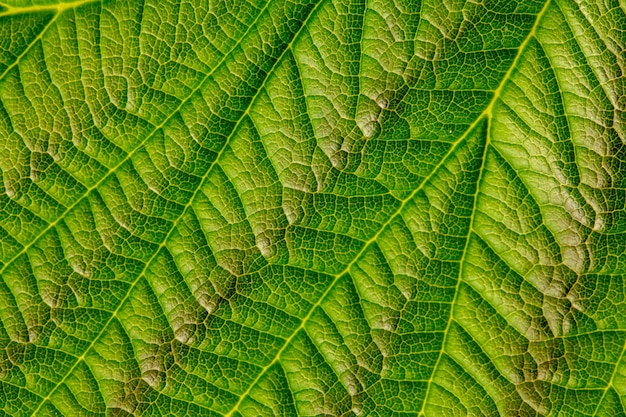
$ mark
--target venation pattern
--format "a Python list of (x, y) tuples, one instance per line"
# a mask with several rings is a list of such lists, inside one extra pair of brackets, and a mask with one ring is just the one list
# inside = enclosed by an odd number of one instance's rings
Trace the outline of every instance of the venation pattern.
[(94, 1), (2, 0), (0, 8), (0, 416), (180, 415), (233, 416), (626, 416), (626, 8), (620, 0), (112, 0)]

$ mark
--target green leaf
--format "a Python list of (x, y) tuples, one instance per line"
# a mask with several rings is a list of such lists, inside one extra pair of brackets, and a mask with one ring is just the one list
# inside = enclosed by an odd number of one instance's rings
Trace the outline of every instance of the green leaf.
[(626, 416), (626, 7), (622, 0), (443, 0), (114, 0), (92, 1), (2, 0), (0, 16), (0, 416), (178, 415), (202, 416)]

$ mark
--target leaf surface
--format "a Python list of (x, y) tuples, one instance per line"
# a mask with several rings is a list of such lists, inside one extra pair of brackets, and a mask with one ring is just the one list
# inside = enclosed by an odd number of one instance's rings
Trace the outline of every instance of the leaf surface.
[(626, 416), (626, 77), (626, 6), (619, 0), (476, 1), (394, 0), (274, 0), (90, 1), (4, 0), (0, 12), (0, 415), (21, 416), (167, 415), (256, 416)]

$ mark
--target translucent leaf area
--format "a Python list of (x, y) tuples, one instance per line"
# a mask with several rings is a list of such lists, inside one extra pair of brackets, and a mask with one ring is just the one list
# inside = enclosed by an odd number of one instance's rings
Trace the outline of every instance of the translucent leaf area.
[(626, 2), (619, 0), (0, 0), (0, 416), (308, 416), (439, 417), (626, 416)]

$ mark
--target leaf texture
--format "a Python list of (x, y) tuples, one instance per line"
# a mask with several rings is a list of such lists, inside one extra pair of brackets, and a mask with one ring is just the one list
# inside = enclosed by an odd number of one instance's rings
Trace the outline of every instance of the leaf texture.
[(78, 0), (2, 0), (0, 10), (0, 416), (430, 416), (626, 416), (626, 5), (620, 0)]

